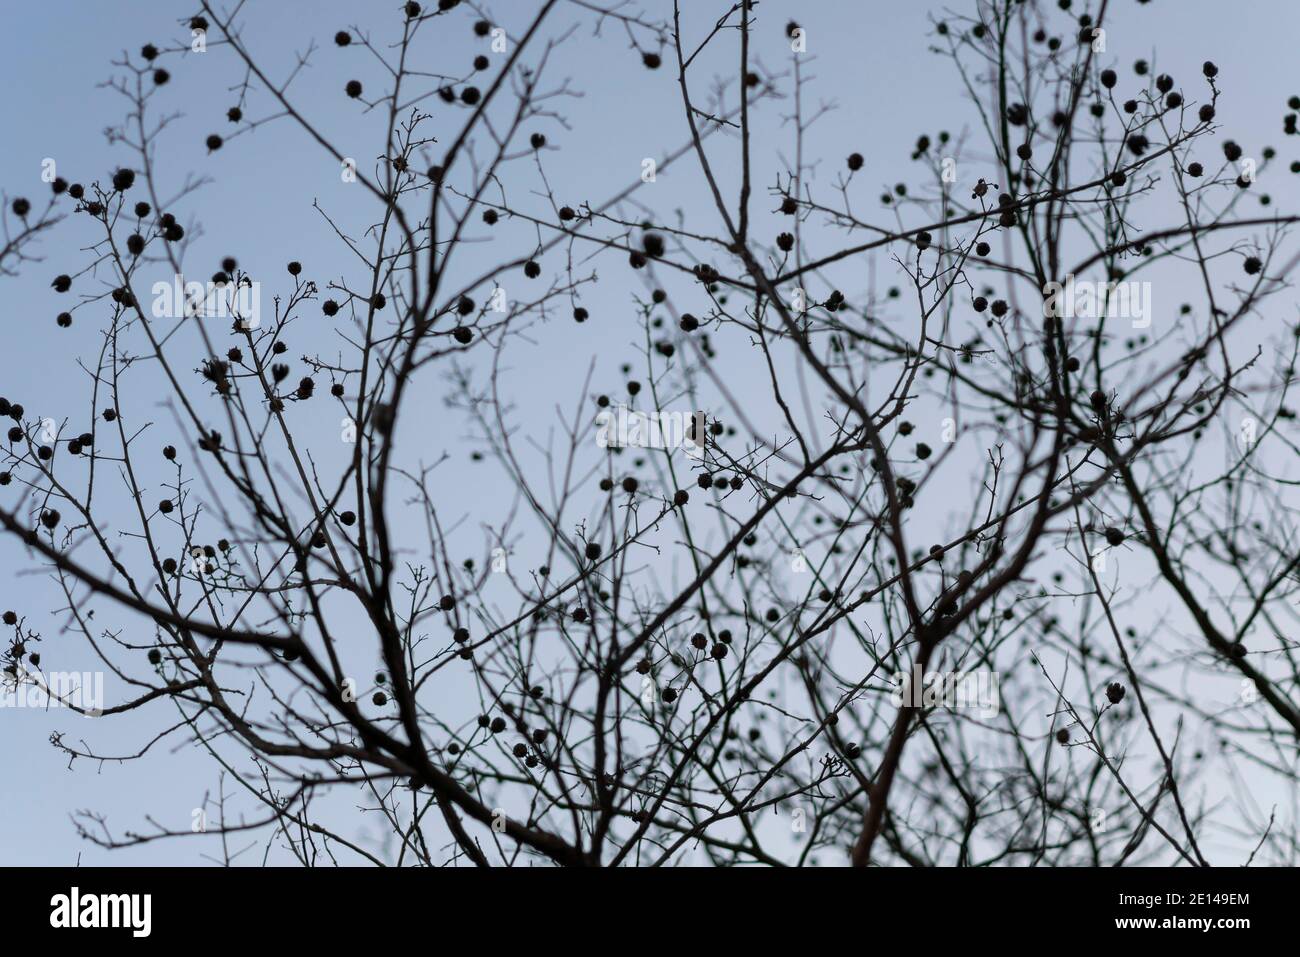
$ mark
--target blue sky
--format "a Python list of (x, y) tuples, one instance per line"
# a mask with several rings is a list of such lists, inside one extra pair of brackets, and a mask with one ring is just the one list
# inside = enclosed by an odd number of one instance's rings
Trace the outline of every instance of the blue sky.
[[(172, 116), (157, 155), (165, 188), (180, 191), (189, 176), (210, 180), (182, 203), (182, 221), (201, 225), (185, 263), (202, 279), (229, 253), (265, 281), (263, 302), (290, 289), (283, 263), (299, 259), (318, 283), (345, 276), (354, 263), (312, 204), (318, 203), (355, 238), (371, 223), (369, 198), (287, 119), (275, 120), (209, 154), (204, 138), (231, 128), (224, 116), (244, 75), (228, 51), (214, 46), (205, 53), (165, 57), (174, 79), (155, 100), (155, 115)], [(917, 176), (907, 156), (918, 135), (974, 130), (976, 118), (949, 62), (929, 52), (928, 17), (943, 10), (923, 0), (799, 3), (761, 3), (756, 61), (775, 75), (789, 71), (783, 23), (793, 15), (807, 28), (813, 80), (807, 103), (836, 106), (814, 129), (808, 151), (826, 158), (814, 177), (824, 190), (853, 150), (866, 154), (867, 204), (888, 185)], [(175, 840), (109, 855), (76, 837), (68, 815), (86, 807), (106, 814), (119, 834), (151, 817), (170, 827), (187, 827), (191, 813), (218, 784), (213, 762), (192, 749), (162, 746), (138, 762), (69, 762), (47, 742), (54, 730), (114, 755), (137, 751), (172, 713), (164, 708), (116, 719), (109, 728), (71, 715), (17, 710), (0, 711), (0, 808), (8, 825), (0, 834), (0, 864), (202, 863), (211, 846)], [(43, 201), (42, 162), (51, 157), (69, 181), (104, 179), (130, 155), (102, 133), (122, 118), (126, 101), (103, 83), (121, 73), (112, 62), (150, 42), (171, 47), (186, 41), (178, 3), (117, 1), (10, 5), (0, 42), (9, 95), (0, 99), (0, 190)], [(567, 123), (541, 117), (536, 124), (560, 150), (543, 158), (548, 182), (568, 203), (597, 203), (638, 179), (642, 160), (682, 145), (687, 135), (672, 72), (646, 71), (616, 24), (606, 23), (597, 37), (592, 17), (573, 5), (556, 22), (577, 27), (548, 68), (549, 86), (574, 92), (553, 101)], [(1145, 5), (1115, 2), (1105, 55), (1130, 83), (1132, 60), (1154, 56), (1155, 69), (1191, 79), (1207, 57), (1219, 63), (1225, 132), (1252, 151), (1273, 143), (1289, 161), (1280, 121), (1287, 97), (1300, 92), (1294, 61), (1300, 5), (1284, 0), (1237, 5), (1205, 0), (1161, 0)], [(244, 13), (245, 39), (276, 81), (288, 75), (295, 52), (317, 47), (289, 93), (302, 112), (366, 170), (382, 150), (378, 119), (343, 97), (343, 84), (354, 77), (376, 90), (384, 77), (362, 50), (335, 48), (331, 35), (357, 23), (390, 41), (400, 27), (399, 3), (252, 2)], [(0, 356), (0, 393), (42, 414), (83, 422), (89, 385), (72, 357), (93, 357), (100, 344), (92, 310), (80, 311), (72, 330), (57, 329), (53, 316), (67, 304), (48, 287), (52, 277), (87, 261), (76, 249), (91, 240), (85, 224), (69, 219), (40, 245), (18, 278), (2, 279), (6, 333)], [(564, 314), (539, 324), (507, 354), (519, 426), (540, 437), (556, 426), (556, 408), (572, 409), (590, 367), (596, 391), (617, 392), (642, 333), (632, 320), (632, 298), (646, 292), (618, 262), (605, 258), (591, 264), (603, 277), (582, 299), (594, 318), (579, 328)], [(470, 461), (465, 421), (444, 407), (449, 382), (434, 374), (418, 387), (424, 459), (452, 455), (438, 479), (442, 492), (502, 508), (512, 500), (506, 478)], [(62, 598), (35, 561), (9, 540), (0, 543), (0, 601), (45, 624), (45, 652), (77, 641), (57, 628)], [(661, 213), (678, 208), (703, 232), (720, 228), (695, 164), (682, 164), (663, 173), (647, 200)], [(461, 74), (485, 45), (472, 35), (467, 11), (431, 33), (422, 49), (429, 70)], [(765, 106), (755, 128), (765, 149), (754, 180), (763, 196), (790, 155), (786, 101)], [(728, 385), (766, 421), (766, 372), (754, 361), (736, 367)], [(163, 444), (175, 431), (155, 382), (142, 375), (135, 398)], [(528, 248), (517, 231), (489, 236), (466, 259), (467, 270)], [(844, 270), (846, 288), (888, 285), (894, 264), (883, 258)], [(1294, 208), (1298, 182), (1279, 168), (1263, 182), (1279, 209)], [(324, 412), (299, 422), (306, 436), (337, 447), (338, 418)], [(697, 32), (728, 5), (691, 0), (686, 26)], [(530, 4), (499, 2), (489, 18), (518, 29)], [(449, 137), (462, 114), (427, 103), (439, 139)], [(338, 331), (303, 320), (294, 337), (318, 345)], [(521, 165), (510, 185), (516, 195), (543, 188), (539, 176)], [(460, 537), (468, 555), (481, 548), (482, 536), (472, 520)], [(92, 666), (75, 647), (64, 647), (61, 660), (69, 670)], [(246, 114), (261, 117), (274, 112), (264, 95), (253, 94)], [(1157, 291), (1156, 310), (1172, 316), (1177, 293)], [(641, 6), (653, 17), (671, 16), (670, 4), (649, 0)], [(348, 815), (352, 800), (338, 797), (338, 814)], [(777, 218), (764, 216), (759, 227), (775, 230)]]

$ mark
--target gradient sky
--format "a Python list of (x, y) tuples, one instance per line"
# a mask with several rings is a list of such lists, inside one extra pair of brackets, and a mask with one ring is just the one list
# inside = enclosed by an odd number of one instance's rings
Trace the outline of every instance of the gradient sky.
[[(158, 152), (164, 183), (177, 190), (189, 175), (212, 179), (183, 205), (183, 220), (202, 224), (185, 262), (202, 279), (230, 252), (254, 275), (266, 275), (263, 308), (285, 279), (284, 262), (298, 258), (321, 285), (351, 268), (349, 257), (312, 206), (316, 200), (355, 237), (369, 224), (372, 204), (357, 186), (341, 182), (337, 165), (287, 120), (273, 121), (211, 155), (202, 144), (207, 133), (229, 129), (224, 117), (243, 74), (229, 52), (216, 46), (203, 54), (167, 57), (174, 80), (154, 108), (176, 113)], [(807, 28), (814, 83), (808, 100), (838, 107), (814, 129), (809, 151), (827, 158), (816, 185), (824, 189), (854, 149), (867, 155), (866, 176), (882, 188), (918, 174), (906, 157), (919, 134), (974, 129), (975, 118), (950, 62), (929, 52), (927, 17), (943, 9), (924, 0), (825, 0), (814, 3), (762, 2), (756, 60), (774, 74), (788, 70), (783, 22), (793, 15)], [(218, 781), (211, 760), (189, 749), (162, 748), (139, 762), (72, 765), (47, 742), (54, 730), (114, 755), (134, 752), (171, 713), (136, 713), (104, 726), (73, 714), (0, 710), (0, 864), (201, 864), (212, 843), (169, 841), (109, 854), (77, 838), (68, 815), (82, 808), (105, 813), (118, 834), (153, 819), (182, 828)], [(103, 179), (130, 156), (102, 134), (123, 116), (125, 100), (102, 84), (117, 72), (111, 63), (148, 42), (173, 46), (185, 41), (188, 7), (156, 0), (6, 4), (0, 48), (9, 93), (0, 102), (0, 191), (44, 201), (41, 162), (52, 157), (68, 180)], [(1130, 82), (1132, 60), (1154, 56), (1156, 69), (1191, 79), (1207, 57), (1219, 63), (1225, 132), (1251, 150), (1284, 144), (1279, 121), (1288, 95), (1300, 92), (1294, 64), (1300, 8), (1293, 0), (1257, 0), (1245, 6), (1212, 0), (1115, 1), (1104, 56)], [(577, 95), (554, 102), (571, 127), (538, 123), (561, 151), (545, 159), (547, 176), (557, 195), (572, 203), (601, 201), (637, 179), (642, 159), (681, 146), (687, 133), (672, 72), (647, 72), (615, 23), (593, 36), (593, 18), (574, 5), (555, 21), (579, 26), (547, 72), (552, 89), (564, 80)], [(278, 80), (313, 40), (318, 48), (290, 91), (300, 110), (367, 169), (382, 149), (375, 122), (341, 94), (354, 75), (375, 90), (384, 80), (359, 49), (338, 50), (330, 38), (365, 10), (365, 28), (390, 40), (400, 31), (400, 4), (252, 0), (245, 7), (245, 40)], [(20, 277), (2, 279), (6, 330), (0, 353), (0, 392), (40, 414), (84, 422), (88, 387), (72, 356), (94, 357), (99, 323), (88, 310), (69, 331), (56, 328), (53, 316), (68, 304), (48, 287), (52, 276), (84, 263), (85, 223), (69, 219), (33, 251), (44, 261), (23, 264)], [(521, 426), (542, 437), (556, 423), (555, 408), (572, 409), (593, 361), (595, 389), (616, 392), (639, 335), (628, 305), (644, 289), (615, 261), (600, 260), (601, 284), (583, 297), (594, 318), (580, 330), (563, 314), (536, 328), (531, 346), (511, 346), (509, 374)], [(447, 449), (453, 458), (440, 475), (443, 492), (509, 503), (509, 486), (501, 476), (469, 462), (463, 419), (443, 409), (447, 383), (432, 375), (421, 386), (428, 461)], [(0, 601), (44, 628), (43, 658), (70, 670), (91, 666), (58, 634), (58, 590), (13, 540), (0, 541)], [(648, 200), (660, 213), (679, 206), (706, 228), (717, 229), (696, 165), (665, 171)], [(426, 39), (427, 69), (459, 74), (484, 46), (471, 35), (469, 10)], [(755, 127), (768, 149), (755, 183), (765, 192), (791, 142), (780, 121), (789, 102), (767, 106)], [(728, 385), (763, 409), (767, 380), (759, 362), (738, 367)], [(1282, 167), (1263, 181), (1279, 209), (1294, 211), (1298, 190)], [(144, 387), (136, 397), (157, 425), (159, 446), (171, 435), (172, 417)], [(517, 28), (534, 5), (517, 0), (488, 6), (489, 19)], [(730, 4), (691, 0), (686, 27), (697, 32)], [(300, 425), (322, 443), (339, 429), (336, 417), (325, 414)], [(1156, 287), (1156, 315), (1172, 317), (1179, 295)], [(517, 255), (499, 237), (468, 262)], [(871, 276), (859, 262), (844, 288), (866, 289)], [(670, 17), (670, 3), (648, 0), (640, 6), (652, 17)], [(427, 102), (440, 138), (454, 130), (452, 122)], [(539, 189), (537, 176), (518, 172), (512, 190)], [(894, 264), (883, 258), (872, 265), (885, 286)], [(250, 117), (271, 113), (265, 97), (253, 96)], [(483, 536), (471, 527), (462, 540), (471, 555)], [(297, 340), (331, 334), (324, 326), (294, 333)], [(343, 827), (355, 835), (365, 827), (355, 818)]]

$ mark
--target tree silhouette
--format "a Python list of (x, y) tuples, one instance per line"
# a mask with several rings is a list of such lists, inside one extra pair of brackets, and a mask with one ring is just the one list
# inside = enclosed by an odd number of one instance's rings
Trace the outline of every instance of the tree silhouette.
[[(11, 283), (62, 270), (51, 291), (78, 353), (49, 372), (68, 381), (62, 421), (36, 420), (14, 399), (0, 485), (5, 548), (48, 570), (67, 605), (50, 617), (21, 607), (6, 616), (8, 690), (57, 689), (49, 627), (92, 650), (115, 693), (82, 738), (51, 737), (76, 768), (182, 745), (207, 752), (221, 781), (203, 828), (125, 830), (93, 810), (77, 815), (80, 834), (104, 848), (229, 834), (267, 842), (302, 863), (1076, 865), (1275, 862), (1293, 858), (1297, 820), (1255, 802), (1247, 782), (1295, 787), (1300, 661), (1290, 638), (1298, 582), (1290, 395), (1299, 331), (1286, 296), (1290, 215), (1261, 194), (1281, 159), (1233, 143), (1218, 116), (1219, 69), (1173, 78), (1144, 61), (1122, 69), (1104, 52), (1109, 3), (978, 1), (931, 21), (928, 41), (964, 99), (962, 133), (922, 132), (910, 157), (881, 156), (868, 141), (845, 159), (818, 155), (816, 132), (835, 112), (818, 94), (809, 35), (774, 5), (541, 0), (501, 25), (469, 0), (371, 8), (320, 48), (255, 55), (244, 4), (206, 3), (179, 26), (190, 42), (146, 47), (113, 63), (125, 114), (109, 135), (126, 158), (87, 185), (56, 180), (48, 205), (7, 197), (1, 272)], [(309, 161), (333, 164), (367, 201), (362, 219), (317, 205), (323, 232), (351, 254), (351, 271), (328, 279), (307, 262), (207, 264), (186, 253), (206, 216), (206, 180), (166, 168), (173, 105), (196, 43), (240, 77), (209, 153), (256, 149), (262, 125), (290, 126)], [(671, 76), (681, 124), (612, 197), (563, 196), (548, 174), (586, 161), (555, 141), (586, 123), (568, 49), (580, 36), (627, 52), (650, 74)], [(596, 371), (541, 395), (521, 393), (515, 370), (549, 338), (580, 354), (595, 322), (626, 328), (622, 394), (601, 393)], [(298, 104), (304, 83), (337, 84), (337, 106), (383, 124), (372, 162), (359, 162)], [(508, 478), (507, 499), (442, 478), (453, 456)], [(463, 38), (473, 67), (430, 66), (422, 43), (449, 31)], [(711, 204), (674, 209), (655, 184), (668, 171), (700, 188)], [(147, 712), (158, 731), (144, 743), (114, 733), (114, 715)], [(72, 214), (97, 229), (91, 247), (58, 239)], [(593, 316), (595, 291), (616, 288), (623, 312)], [(538, 404), (556, 408), (546, 435), (519, 423)], [(432, 441), (428, 389), (450, 389)], [(329, 57), (356, 75), (338, 82), (310, 69)], [(1237, 783), (1235, 798), (1211, 800), (1216, 779)]]

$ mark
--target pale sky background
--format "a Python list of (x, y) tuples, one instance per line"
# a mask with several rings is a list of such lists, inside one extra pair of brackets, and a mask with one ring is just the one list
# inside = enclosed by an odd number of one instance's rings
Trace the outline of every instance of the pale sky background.
[[(284, 262), (298, 258), (321, 285), (352, 265), (311, 204), (317, 200), (359, 236), (374, 205), (288, 120), (272, 122), (209, 157), (204, 136), (230, 128), (224, 117), (242, 74), (229, 51), (215, 47), (204, 54), (166, 60), (174, 78), (158, 105), (179, 114), (160, 149), (164, 180), (174, 189), (190, 173), (215, 179), (185, 204), (182, 221), (199, 220), (204, 230), (186, 257), (195, 278), (205, 278), (232, 251), (251, 273), (268, 276), (262, 307), (285, 280)], [(68, 816), (81, 808), (105, 813), (118, 834), (153, 819), (182, 829), (217, 781), (212, 761), (189, 748), (159, 750), (140, 762), (73, 765), (47, 742), (54, 730), (111, 754), (134, 752), (174, 712), (157, 709), (100, 723), (68, 714), (0, 709), (0, 864), (201, 864), (211, 842), (168, 841), (110, 854), (78, 839)], [(808, 100), (837, 103), (837, 113), (817, 126), (809, 150), (826, 158), (815, 185), (824, 191), (854, 149), (867, 155), (866, 178), (881, 188), (920, 173), (906, 157), (918, 135), (973, 128), (976, 118), (950, 62), (929, 52), (927, 17), (943, 8), (925, 0), (847, 0), (792, 3), (768, 0), (760, 5), (756, 60), (775, 73), (788, 68), (783, 23), (793, 15), (807, 28), (815, 84)], [(172, 46), (186, 38), (187, 6), (153, 0), (45, 3), (4, 1), (0, 45), (7, 95), (0, 99), (0, 190), (42, 204), (49, 190), (38, 178), (47, 157), (70, 182), (103, 179), (127, 157), (100, 132), (121, 119), (126, 101), (100, 84), (115, 73), (110, 62), (148, 42)], [(1240, 5), (1211, 0), (1114, 1), (1103, 60), (1119, 68), (1123, 87), (1135, 87), (1130, 64), (1158, 49), (1157, 67), (1193, 88), (1204, 59), (1218, 62), (1225, 133), (1250, 151), (1274, 144), (1283, 161), (1263, 182), (1277, 209), (1294, 212), (1300, 192), (1284, 165), (1300, 153), (1280, 132), (1286, 97), (1300, 92), (1294, 64), (1300, 5), (1288, 0), (1262, 0)], [(591, 18), (573, 5), (554, 22), (580, 26), (548, 72), (552, 86), (566, 77), (583, 98), (561, 102), (573, 130), (546, 125), (547, 138), (564, 150), (547, 158), (547, 174), (558, 195), (574, 203), (602, 200), (637, 179), (642, 159), (681, 145), (686, 133), (672, 71), (647, 72), (614, 24), (594, 39)], [(245, 17), (247, 41), (281, 79), (292, 62), (289, 51), (320, 47), (291, 91), (304, 112), (366, 168), (380, 150), (372, 122), (342, 96), (343, 83), (356, 76), (375, 90), (383, 80), (357, 49), (339, 51), (331, 37), (363, 13), (375, 37), (393, 38), (400, 29), (400, 4), (250, 0)], [(98, 322), (87, 313), (70, 331), (56, 328), (53, 317), (71, 301), (48, 288), (52, 276), (84, 263), (84, 223), (66, 222), (33, 251), (46, 261), (24, 264), (18, 279), (4, 279), (0, 393), (38, 414), (85, 419), (86, 379), (74, 376), (73, 354), (94, 359)], [(531, 349), (512, 347), (511, 388), (540, 434), (554, 424), (554, 408), (572, 409), (589, 362), (596, 359), (595, 389), (618, 393), (638, 332), (627, 305), (640, 288), (626, 269), (604, 261), (601, 285), (584, 299), (594, 318), (580, 329), (562, 315), (540, 330)], [(42, 658), (76, 671), (79, 651), (51, 652), (74, 638), (57, 633), (58, 592), (12, 539), (0, 539), (0, 605), (17, 608), (44, 631)], [(470, 462), (461, 419), (443, 410), (446, 382), (429, 375), (421, 385), (430, 460), (445, 448), (453, 456), (441, 480), (481, 500), (511, 500), (502, 477)], [(471, 35), (468, 9), (435, 34), (428, 69), (459, 73), (484, 46)], [(680, 206), (703, 218), (711, 206), (694, 163), (666, 173), (649, 201), (661, 212)], [(755, 187), (765, 192), (790, 141), (779, 122), (785, 103), (767, 107), (759, 127), (769, 148)], [(728, 384), (758, 399), (767, 388), (761, 365), (751, 361)], [(488, 6), (491, 20), (518, 28), (534, 4), (513, 0)], [(727, 4), (690, 0), (692, 30), (720, 14)], [(337, 417), (324, 414), (301, 425), (324, 442), (338, 427)], [(1172, 315), (1180, 294), (1155, 289), (1156, 315)], [(171, 416), (159, 406), (157, 446), (171, 440)], [(665, 0), (648, 0), (641, 6), (654, 18), (672, 15)], [(536, 178), (520, 174), (515, 190), (537, 188)], [(365, 826), (356, 815), (343, 828), (354, 836)], [(516, 247), (485, 250), (488, 257), (518, 254)], [(263, 97), (247, 113), (269, 113)], [(479, 554), (472, 528), (466, 554)]]

